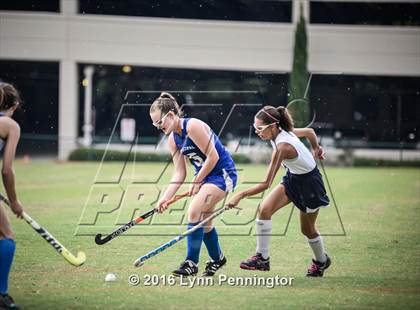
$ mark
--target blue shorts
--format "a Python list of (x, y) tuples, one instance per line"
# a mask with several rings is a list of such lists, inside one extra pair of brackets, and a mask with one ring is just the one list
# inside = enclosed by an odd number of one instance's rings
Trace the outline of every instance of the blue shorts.
[(233, 168), (227, 169), (222, 169), (221, 173), (213, 174), (213, 173), (209, 175), (203, 180), (203, 184), (207, 184), (208, 183), (216, 185), (218, 187), (225, 192), (232, 192), (235, 187), (236, 187), (237, 181), (237, 172), (234, 166)]
[(295, 204), (295, 206), (305, 213), (312, 213), (317, 211), (321, 207), (327, 207), (329, 204), (329, 198), (327, 196), (321, 174), (316, 166), (311, 172), (304, 174), (293, 174), (288, 171), (283, 178), (282, 183), (285, 187), (286, 194), (291, 201)]

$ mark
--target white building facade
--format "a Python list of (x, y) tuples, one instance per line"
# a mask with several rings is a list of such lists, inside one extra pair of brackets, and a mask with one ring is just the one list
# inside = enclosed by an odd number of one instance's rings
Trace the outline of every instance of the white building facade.
[[(59, 101), (58, 158), (63, 159), (76, 147), (79, 127), (78, 118), (78, 88), (79, 82), (77, 63), (124, 64), (155, 67), (213, 69), (251, 71), (280, 71), (287, 72), (291, 71), (295, 23), (299, 14), (299, 2), (294, 0), (292, 10), (292, 23), (275, 23), (239, 22), (134, 17), (78, 14), (78, 0), (60, 0), (60, 13), (43, 13), (8, 11), (0, 11), (0, 60), (59, 61)], [(337, 25), (322, 25), (308, 24), (309, 53), (309, 71), (320, 72), (339, 72), (349, 75), (411, 76), (420, 77), (420, 27)], [(304, 5), (305, 14), (308, 19), (309, 1), (301, 1)]]

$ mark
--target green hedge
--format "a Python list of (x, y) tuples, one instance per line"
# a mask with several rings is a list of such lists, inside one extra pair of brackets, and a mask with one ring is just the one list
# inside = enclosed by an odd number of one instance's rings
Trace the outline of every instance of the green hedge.
[[(123, 161), (127, 160), (127, 156), (130, 161), (134, 160), (135, 155), (136, 161), (151, 162), (167, 162), (171, 160), (170, 154), (149, 153), (141, 152), (133, 152), (129, 154), (125, 151), (121, 151), (109, 150), (103, 160), (106, 161)], [(102, 150), (90, 148), (80, 148), (75, 150), (70, 154), (68, 159), (71, 161), (101, 161), (103, 157), (105, 150)], [(252, 161), (245, 155), (239, 154), (235, 154), (231, 157), (233, 157), (234, 161), (241, 164), (245, 163), (249, 163)]]
[(79, 148), (71, 153), (69, 156), (70, 161), (102, 161), (102, 157), (104, 161), (123, 161), (128, 160), (133, 161), (135, 156), (137, 161), (159, 162), (166, 161), (170, 161), (170, 155), (166, 154), (153, 153), (133, 152), (129, 154), (128, 152), (124, 151), (109, 150), (104, 158), (103, 157), (105, 150), (94, 149), (90, 148)]
[(251, 159), (247, 156), (242, 154), (233, 154), (232, 157), (235, 163), (238, 164), (244, 164), (251, 163)]
[[(131, 153), (129, 154), (125, 151), (121, 151), (109, 150), (105, 156), (104, 161), (123, 161), (127, 160), (127, 155), (130, 161), (134, 160), (134, 156), (136, 157), (136, 161), (151, 162), (167, 162), (171, 160), (170, 154), (149, 153), (141, 152)], [(366, 158), (353, 158), (353, 166), (383, 167), (420, 167), (420, 160), (404, 160), (402, 161), (392, 160), (374, 159)], [(101, 149), (85, 148), (80, 148), (75, 150), (70, 154), (68, 159), (71, 161), (101, 161), (105, 150)], [(251, 163), (251, 159), (247, 156), (242, 154), (232, 154), (233, 159), (236, 164), (244, 164)]]
[(368, 158), (354, 158), (353, 162), (353, 166), (365, 166), (386, 167), (420, 167), (420, 160), (404, 160), (400, 161), (396, 160), (372, 159)]

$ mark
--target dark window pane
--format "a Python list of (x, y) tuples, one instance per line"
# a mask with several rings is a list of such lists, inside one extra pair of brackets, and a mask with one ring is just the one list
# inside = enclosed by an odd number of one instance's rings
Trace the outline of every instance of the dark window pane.
[(219, 20), (248, 21), (277, 22), (291, 22), (291, 1), (263, 0), (195, 0), (191, 1), (179, 0), (146, 1), (138, 0), (79, 0), (79, 12), (82, 14), (95, 14), (116, 15), (135, 16), (192, 19)]
[[(187, 116), (200, 118), (211, 126), (216, 133), (220, 130), (234, 104), (255, 104), (255, 106), (238, 108), (232, 116), (232, 120), (227, 123), (221, 137), (226, 142), (228, 137), (248, 137), (254, 114), (264, 104), (278, 105), (286, 102), (287, 94), (287, 74), (257, 74), (250, 72), (211, 70), (161, 68), (145, 67), (132, 67), (124, 73), (123, 66), (105, 65), (94, 65), (95, 70), (93, 78), (93, 114), (94, 142), (103, 142), (108, 141), (123, 103), (150, 105), (159, 95), (161, 90), (168, 90), (176, 97), (180, 105), (187, 104), (184, 111)], [(141, 137), (147, 143), (155, 141), (161, 133), (152, 126), (149, 114), (149, 106), (143, 108), (142, 112), (133, 114)], [(80, 75), (79, 98), (79, 135), (82, 135), (82, 128), (84, 117), (84, 89), (82, 85), (84, 64), (79, 64)], [(117, 134), (114, 140), (119, 142), (119, 126), (116, 126)], [(128, 116), (129, 112), (124, 111), (122, 116)], [(126, 98), (127, 91), (137, 91), (129, 93)]]
[(316, 121), (315, 128), (326, 134), (334, 135), (335, 132), (339, 132), (339, 137), (344, 139), (349, 138), (361, 139), (367, 142), (377, 141), (390, 142), (420, 142), (419, 128), (420, 124), (420, 77), (391, 77), (369, 76), (321, 75), (313, 75), (310, 92), (310, 102), (316, 113)]
[(333, 2), (311, 1), (310, 8), (310, 17), (311, 23), (318, 24), (349, 24), (372, 25), (391, 25), (418, 26), (420, 23), (420, 3), (389, 3), (355, 2)]
[(56, 12), (60, 12), (60, 0), (18, 0), (14, 1), (2, 0), (0, 3), (0, 10), (5, 10), (28, 11), (37, 11)]
[[(142, 104), (151, 104), (161, 90), (169, 90), (174, 94), (180, 104), (193, 104), (183, 109), (187, 116), (197, 117), (209, 123), (216, 132), (220, 129), (233, 104), (255, 104), (259, 107), (245, 108), (234, 115), (235, 120), (228, 123), (222, 137), (226, 142), (228, 137), (238, 137), (247, 140), (254, 115), (261, 105), (283, 106), (287, 101), (287, 86), (288, 78), (286, 74), (269, 74), (250, 72), (139, 67), (131, 67), (128, 73), (123, 73), (123, 66), (101, 65), (94, 65), (95, 71), (93, 79), (94, 142), (104, 142), (108, 140), (123, 103)], [(420, 78), (410, 77), (353, 76), (336, 75), (314, 75), (310, 89), (310, 105), (316, 112), (315, 127), (320, 134), (333, 135), (338, 132), (342, 136), (338, 141), (344, 142), (348, 139), (377, 143), (385, 143), (387, 147), (392, 146), (388, 141), (397, 145), (399, 141), (415, 143), (420, 141), (418, 130), (420, 123)], [(141, 136), (148, 143), (156, 141), (160, 133), (151, 124), (148, 113), (148, 106), (142, 112), (132, 116), (140, 126)], [(79, 135), (82, 135), (84, 88), (80, 82)], [(79, 68), (81, 83), (83, 79), (83, 68), (87, 65), (81, 64)], [(198, 104), (215, 104), (220, 106), (202, 107)], [(132, 92), (124, 99), (129, 90), (139, 91)], [(119, 142), (119, 132), (114, 141)], [(127, 117), (131, 113), (122, 112)]]
[(58, 97), (59, 65), (55, 62), (8, 61), (4, 60), (0, 60), (0, 80), (14, 85), (20, 91), (23, 101), (22, 108), (17, 110), (13, 117), (21, 125), (21, 139), (18, 146), (18, 153), (23, 154), (57, 154), (58, 128)]

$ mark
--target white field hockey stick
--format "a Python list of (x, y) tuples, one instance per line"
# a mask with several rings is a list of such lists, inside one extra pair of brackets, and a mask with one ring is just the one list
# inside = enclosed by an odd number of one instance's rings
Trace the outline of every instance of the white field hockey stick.
[(188, 235), (200, 228), (213, 219), (228, 209), (224, 207), (215, 212), (209, 217), (205, 219), (198, 224), (176, 237), (164, 244), (144, 255), (138, 258), (134, 263), (134, 267), (139, 267), (143, 265), (145, 261), (165, 250), (184, 238)]
[[(25, 212), (22, 212), (22, 215), (25, 221), (44, 239), (66, 260), (71, 264), (75, 266), (79, 266), (83, 264), (86, 260), (86, 256), (84, 252), (78, 252), (77, 257), (76, 257), (70, 252), (56, 239), (46, 230), (43, 228)], [(9, 206), (11, 206), (7, 198), (0, 194), (0, 200), (2, 200)]]

